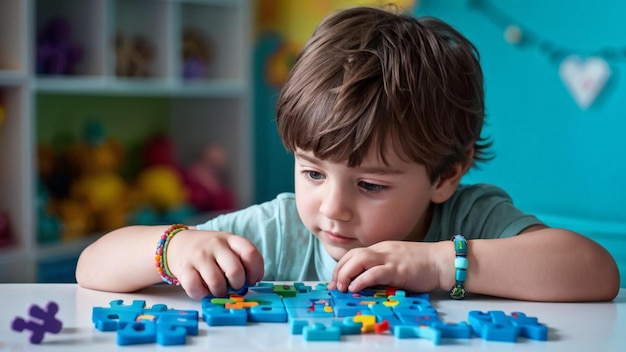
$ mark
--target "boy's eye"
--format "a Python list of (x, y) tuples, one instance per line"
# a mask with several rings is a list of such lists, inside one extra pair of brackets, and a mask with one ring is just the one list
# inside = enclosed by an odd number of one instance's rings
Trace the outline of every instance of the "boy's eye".
[(316, 171), (309, 171), (305, 172), (307, 173), (309, 178), (315, 180), (320, 180), (324, 178), (324, 175)]
[(387, 187), (379, 185), (361, 181), (360, 183), (359, 181), (359, 186), (363, 189), (369, 192), (376, 192), (384, 190)]

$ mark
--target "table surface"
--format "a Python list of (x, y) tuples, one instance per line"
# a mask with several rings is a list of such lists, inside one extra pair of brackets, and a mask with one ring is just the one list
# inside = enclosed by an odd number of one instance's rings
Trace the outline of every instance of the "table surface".
[[(523, 350), (560, 351), (621, 351), (626, 341), (626, 289), (621, 289), (617, 298), (613, 302), (593, 303), (542, 303), (507, 300), (473, 295), (462, 301), (452, 301), (442, 293), (431, 293), (431, 303), (438, 312), (444, 322), (454, 323), (467, 320), (468, 312), (472, 310), (501, 310), (508, 314), (517, 311), (536, 317), (549, 328), (548, 341), (537, 341), (521, 338), (515, 343), (486, 341), (476, 337), (469, 339), (443, 339), (441, 345), (435, 345), (428, 339), (399, 339), (387, 334), (370, 334), (343, 336), (341, 342), (325, 342), (305, 341), (301, 335), (291, 335), (288, 323), (250, 323), (246, 326), (229, 326), (215, 327), (199, 321), (199, 336), (189, 336), (186, 345), (162, 347), (154, 344), (127, 346), (117, 346), (115, 332), (102, 332), (95, 329), (91, 321), (92, 307), (108, 307), (110, 301), (120, 299), (129, 305), (132, 300), (146, 300), (146, 305), (165, 304), (170, 308), (201, 311), (201, 302), (187, 297), (180, 287), (161, 285), (156, 285), (134, 293), (123, 294), (103, 292), (80, 288), (74, 284), (0, 284), (0, 351), (27, 351), (31, 350), (58, 351), (92, 351), (166, 349), (170, 351), (208, 350), (213, 351), (281, 351), (285, 350), (324, 351), (339, 349), (347, 351), (362, 351), (395, 349), (411, 351), (436, 349), (470, 351), (474, 350), (511, 351)], [(28, 343), (29, 333), (21, 333), (11, 330), (11, 323), (15, 317), (28, 318), (28, 307), (34, 304), (43, 306), (49, 301), (54, 301), (60, 306), (57, 316), (63, 323), (63, 330), (58, 334), (46, 334), (42, 343), (38, 345)]]

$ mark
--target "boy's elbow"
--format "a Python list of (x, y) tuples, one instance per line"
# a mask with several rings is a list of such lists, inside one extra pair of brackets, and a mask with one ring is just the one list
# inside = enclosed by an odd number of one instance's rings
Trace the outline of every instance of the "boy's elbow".
[(609, 265), (610, 269), (610, 273), (607, 278), (607, 282), (605, 291), (606, 295), (606, 301), (609, 301), (615, 299), (619, 293), (620, 289), (620, 275), (619, 270), (616, 263), (611, 259), (613, 265)]
[(616, 298), (620, 290), (620, 276), (619, 269), (616, 262), (609, 252), (605, 250), (600, 260), (596, 261), (596, 272), (600, 273), (595, 281), (596, 287), (593, 291), (595, 291), (594, 300), (601, 301), (610, 301)]

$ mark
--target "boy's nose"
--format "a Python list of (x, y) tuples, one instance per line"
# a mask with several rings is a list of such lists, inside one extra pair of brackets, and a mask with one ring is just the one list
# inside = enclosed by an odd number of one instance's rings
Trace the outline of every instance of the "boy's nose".
[(326, 217), (333, 220), (342, 221), (349, 221), (352, 217), (351, 203), (348, 195), (337, 186), (329, 186), (322, 198), (320, 208), (320, 212)]

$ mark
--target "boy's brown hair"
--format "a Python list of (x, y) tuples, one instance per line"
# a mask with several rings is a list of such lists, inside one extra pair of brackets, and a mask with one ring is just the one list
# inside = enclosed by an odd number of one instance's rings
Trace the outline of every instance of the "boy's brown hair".
[(473, 44), (452, 27), (437, 19), (429, 17), (418, 18), (373, 7), (356, 7), (335, 12), (322, 21), (298, 56), (277, 102), (276, 119), (279, 134), (286, 148), (292, 152), (297, 148), (313, 152), (318, 158), (347, 162), (350, 167), (358, 166), (371, 147), (375, 147), (383, 161), (385, 146), (389, 143), (402, 159), (425, 165), (433, 182), (460, 162), (465, 165), (488, 159), (485, 152), (491, 143), (480, 137), (485, 114), (484, 105), (483, 76), (477, 51)]

